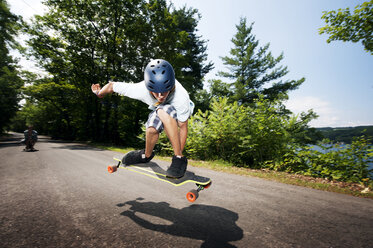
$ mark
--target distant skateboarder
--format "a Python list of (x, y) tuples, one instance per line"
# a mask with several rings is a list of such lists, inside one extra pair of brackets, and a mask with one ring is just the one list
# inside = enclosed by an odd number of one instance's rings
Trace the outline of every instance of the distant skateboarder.
[(26, 145), (25, 151), (36, 151), (36, 148), (35, 150), (34, 146), (38, 139), (37, 135), (37, 131), (33, 130), (33, 127), (31, 126), (29, 126), (27, 130), (24, 131), (24, 141)]
[(101, 89), (100, 84), (92, 84), (91, 91), (101, 98), (107, 94), (115, 92), (128, 97), (139, 100), (149, 105), (149, 109), (153, 110), (149, 115), (146, 125), (146, 144), (145, 149), (130, 152), (122, 160), (124, 164), (131, 165), (139, 163), (148, 163), (154, 156), (153, 149), (158, 140), (160, 133), (165, 130), (173, 148), (174, 154), (171, 165), (167, 171), (167, 176), (175, 178), (179, 178), (183, 176), (187, 167), (187, 158), (183, 156), (182, 152), (186, 142), (188, 130), (188, 119), (193, 114), (194, 104), (190, 99), (188, 93), (185, 89), (175, 78), (174, 70), (170, 63), (162, 59), (154, 59), (146, 67), (144, 73), (144, 81), (137, 83), (110, 82)]

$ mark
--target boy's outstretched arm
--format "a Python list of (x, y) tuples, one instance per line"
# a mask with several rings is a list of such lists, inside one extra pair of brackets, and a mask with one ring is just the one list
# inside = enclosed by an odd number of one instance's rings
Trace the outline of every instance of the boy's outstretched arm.
[(114, 92), (113, 89), (113, 82), (108, 82), (101, 90), (101, 86), (98, 84), (92, 84), (91, 87), (92, 92), (96, 94), (99, 98), (101, 98), (108, 94), (110, 94)]

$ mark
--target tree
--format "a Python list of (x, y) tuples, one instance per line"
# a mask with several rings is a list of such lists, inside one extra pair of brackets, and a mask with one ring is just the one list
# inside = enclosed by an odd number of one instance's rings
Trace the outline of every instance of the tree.
[(196, 34), (198, 21), (201, 17), (197, 10), (195, 9), (183, 7), (181, 9), (173, 11), (173, 14), (178, 34), (173, 37), (180, 37), (176, 43), (175, 47), (177, 51), (177, 57), (173, 59), (175, 66), (176, 76), (183, 84), (186, 89), (190, 94), (192, 100), (195, 100), (195, 95), (197, 91), (203, 88), (203, 76), (213, 69), (213, 65), (212, 62), (204, 63), (207, 59), (207, 52), (206, 54), (207, 47), (204, 40)]
[(373, 54), (373, 0), (370, 1), (356, 6), (354, 11), (352, 14), (349, 8), (344, 9), (340, 9), (337, 11), (324, 11), (321, 18), (324, 19), (327, 25), (319, 29), (320, 35), (325, 33), (329, 35), (329, 37), (326, 42), (329, 43), (336, 40), (357, 42), (361, 41), (366, 51)]
[[(73, 1), (67, 0), (48, 0), (43, 3), (50, 9), (44, 16), (36, 16), (34, 22), (27, 28), (27, 32), (31, 35), (29, 52), (51, 76), (34, 84), (27, 93), (36, 99), (38, 104), (46, 104), (57, 112), (58, 124), (63, 126), (59, 130), (65, 130), (65, 137), (71, 134), (79, 139), (92, 139), (134, 145), (137, 134), (141, 131), (140, 127), (146, 119), (148, 111), (146, 106), (140, 102), (127, 99), (123, 102), (118, 95), (111, 95), (99, 100), (90, 92), (90, 84), (95, 83), (105, 84), (109, 80), (129, 82), (138, 82), (143, 80), (143, 69), (150, 60), (156, 58), (164, 58), (174, 65), (175, 73), (177, 77), (184, 86), (193, 95), (196, 90), (202, 88), (202, 78), (211, 68), (211, 64), (204, 65), (207, 56), (205, 42), (195, 34), (198, 20), (196, 11), (192, 9), (185, 9), (175, 10), (164, 0), (135, 0), (131, 1), (105, 0), (100, 1), (86, 0)], [(59, 103), (51, 104), (55, 101)]]
[(9, 54), (9, 47), (15, 48), (17, 44), (14, 38), (18, 31), (20, 18), (10, 12), (9, 8), (5, 0), (0, 0), (0, 107), (0, 134), (9, 124), (11, 119), (15, 114), (19, 106), (18, 104), (20, 100), (20, 89), (23, 84), (23, 82), (19, 75), (16, 64), (12, 57)]
[(269, 51), (269, 43), (262, 47), (259, 46), (259, 42), (252, 33), (253, 22), (249, 27), (245, 18), (241, 18), (239, 26), (236, 24), (237, 32), (232, 39), (233, 47), (230, 51), (231, 56), (222, 57), (223, 63), (228, 66), (229, 72), (220, 72), (221, 76), (234, 80), (232, 85), (233, 99), (238, 101), (242, 104), (251, 104), (262, 93), (266, 99), (274, 100), (287, 97), (287, 92), (298, 88), (305, 80), (304, 78), (297, 80), (288, 80), (283, 82), (281, 79), (288, 73), (287, 67), (277, 65), (283, 60), (283, 53), (275, 59)]
[(214, 99), (217, 100), (222, 97), (226, 97), (229, 98), (232, 96), (232, 92), (229, 84), (222, 81), (223, 80), (217, 79), (213, 79), (208, 81), (208, 90), (204, 89), (198, 91), (196, 95), (196, 109), (200, 109), (203, 112), (209, 109), (210, 108), (210, 104)]

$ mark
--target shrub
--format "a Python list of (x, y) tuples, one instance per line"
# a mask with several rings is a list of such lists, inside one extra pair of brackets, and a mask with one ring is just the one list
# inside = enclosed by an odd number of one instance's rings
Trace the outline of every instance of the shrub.
[(252, 106), (246, 106), (240, 105), (236, 102), (232, 103), (228, 102), (227, 98), (220, 98), (211, 102), (210, 111), (203, 112), (199, 111), (190, 119), (188, 139), (186, 147), (186, 153), (193, 158), (204, 159), (221, 159), (232, 162), (239, 166), (261, 167), (267, 161), (279, 161), (288, 148), (288, 143), (292, 141), (291, 136), (288, 132), (289, 122), (289, 118), (281, 112), (282, 105), (278, 102), (271, 102), (262, 98), (258, 99)]
[(370, 144), (369, 145), (370, 139), (363, 136), (354, 138), (354, 139), (351, 145), (330, 144), (329, 140), (325, 140), (317, 145), (321, 150), (315, 150), (311, 147), (304, 147), (296, 149), (289, 153), (287, 153), (282, 164), (278, 169), (290, 172), (294, 172), (315, 177), (320, 177), (335, 180), (362, 183), (366, 185), (371, 183), (373, 170), (369, 168), (369, 163), (373, 163), (373, 150)]

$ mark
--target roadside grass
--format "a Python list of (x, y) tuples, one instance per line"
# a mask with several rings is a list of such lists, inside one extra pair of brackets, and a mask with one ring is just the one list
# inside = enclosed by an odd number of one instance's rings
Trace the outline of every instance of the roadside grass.
[(100, 149), (113, 151), (117, 152), (124, 153), (124, 154), (129, 152), (135, 149), (131, 148), (125, 147), (119, 147), (107, 145), (95, 143), (92, 143), (88, 142), (88, 144), (95, 147)]
[[(373, 191), (371, 190), (365, 193), (361, 192), (366, 188), (362, 185), (357, 183), (351, 183), (332, 181), (321, 178), (316, 178), (297, 174), (293, 174), (265, 169), (253, 169), (241, 167), (237, 167), (230, 163), (223, 161), (215, 160), (217, 161), (210, 161), (188, 160), (188, 164), (192, 166), (210, 169), (215, 171), (239, 175), (244, 176), (255, 177), (287, 184), (294, 185), (332, 192), (373, 199)], [(117, 147), (94, 143), (88, 144), (101, 149), (115, 151), (115, 152), (126, 153), (135, 149), (127, 147)], [(171, 158), (166, 156), (160, 156), (156, 155), (155, 159), (171, 162)]]

